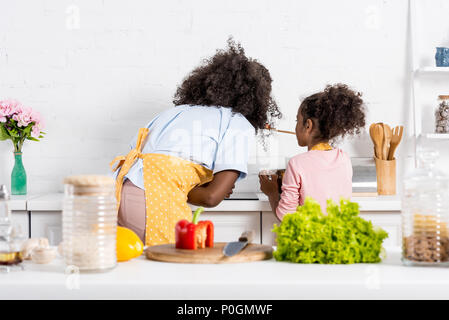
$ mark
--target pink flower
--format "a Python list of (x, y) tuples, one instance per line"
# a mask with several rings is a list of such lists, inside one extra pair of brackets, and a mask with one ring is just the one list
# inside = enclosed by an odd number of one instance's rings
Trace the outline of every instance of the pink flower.
[(39, 125), (34, 125), (32, 128), (31, 132), (31, 136), (35, 138), (38, 138), (40, 135), (41, 129)]
[[(4, 101), (0, 101), (0, 117), (5, 117), (10, 116), (20, 111), (22, 107), (21, 103), (15, 100), (2, 100)], [(6, 120), (5, 121), (1, 121), (1, 122), (5, 122)]]
[(31, 121), (35, 123), (35, 125), (39, 124), (41, 129), (45, 128), (44, 127), (44, 123), (43, 118), (42, 118), (40, 113), (36, 111), (32, 111), (31, 114)]
[(44, 127), (44, 122), (39, 112), (35, 111), (28, 107), (24, 107), (21, 103), (15, 100), (10, 99), (6, 100), (0, 101), (0, 123), (7, 121), (9, 117), (16, 121), (18, 127), (26, 127), (31, 124), (33, 124), (31, 131), (31, 136), (35, 138), (39, 137)]
[(32, 114), (33, 112), (31, 108), (25, 107), (21, 107), (18, 113), (17, 113), (13, 115), (13, 120), (17, 121), (17, 125), (20, 127), (24, 127), (28, 126), (31, 122), (33, 122), (32, 118)]

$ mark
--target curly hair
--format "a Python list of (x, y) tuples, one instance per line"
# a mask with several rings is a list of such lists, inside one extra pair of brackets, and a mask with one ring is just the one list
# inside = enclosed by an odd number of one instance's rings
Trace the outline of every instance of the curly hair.
[(333, 85), (327, 85), (324, 91), (317, 93), (306, 98), (302, 103), (300, 109), (305, 126), (307, 119), (316, 119), (318, 123), (319, 135), (315, 138), (326, 140), (333, 140), (338, 137), (343, 137), (347, 135), (351, 135), (360, 134), (361, 130), (365, 125), (365, 108), (361, 93), (353, 91), (346, 84), (337, 84)]
[(273, 118), (281, 118), (281, 113), (271, 95), (271, 88), (272, 79), (267, 69), (256, 60), (246, 57), (244, 50), (239, 43), (237, 45), (230, 36), (227, 50), (217, 50), (215, 55), (205, 60), (203, 64), (193, 70), (183, 81), (176, 91), (173, 102), (176, 106), (181, 105), (198, 105), (231, 107), (232, 111), (241, 114), (258, 130), (264, 128), (266, 123), (271, 124)]

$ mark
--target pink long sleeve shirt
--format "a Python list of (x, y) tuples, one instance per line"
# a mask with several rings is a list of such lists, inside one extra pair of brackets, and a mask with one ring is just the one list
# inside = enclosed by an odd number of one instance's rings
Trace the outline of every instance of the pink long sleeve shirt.
[(295, 212), (298, 205), (303, 205), (305, 197), (309, 196), (319, 202), (323, 213), (326, 214), (327, 199), (331, 199), (338, 203), (341, 197), (347, 198), (351, 198), (352, 192), (352, 166), (350, 158), (343, 150), (337, 148), (327, 151), (314, 150), (294, 156), (289, 162), (283, 178), (281, 199), (276, 210), (276, 214), (281, 221), (285, 214)]

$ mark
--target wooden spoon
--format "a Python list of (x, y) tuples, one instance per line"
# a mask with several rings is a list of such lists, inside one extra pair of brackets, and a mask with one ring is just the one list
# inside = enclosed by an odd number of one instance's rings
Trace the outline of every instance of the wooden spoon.
[(384, 137), (384, 133), (383, 126), (380, 124), (375, 124), (373, 128), (372, 137), (372, 138), (374, 145), (375, 150), (375, 154), (378, 159), (382, 159), (382, 146)]
[(401, 141), (404, 127), (402, 126), (396, 126), (393, 131), (391, 140), (390, 145), (390, 147), (388, 155), (388, 160), (393, 160), (395, 151)]
[(274, 129), (276, 131), (282, 133), (284, 133), (296, 135), (296, 133), (295, 132), (282, 130)]
[(382, 156), (383, 160), (387, 160), (388, 158), (389, 151), (390, 147), (390, 143), (392, 138), (392, 131), (388, 124), (383, 124), (384, 136), (382, 148)]
[(268, 124), (269, 123), (265, 124), (265, 129), (272, 130), (282, 133), (286, 133), (296, 135), (296, 133), (291, 131), (281, 130), (276, 129), (272, 127)]

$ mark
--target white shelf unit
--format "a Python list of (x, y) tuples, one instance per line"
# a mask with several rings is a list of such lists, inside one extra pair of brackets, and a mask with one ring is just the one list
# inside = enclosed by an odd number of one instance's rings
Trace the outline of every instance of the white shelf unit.
[(432, 67), (426, 66), (428, 67), (419, 67), (417, 70), (416, 68), (415, 74), (449, 74), (449, 67)]
[(415, 165), (417, 165), (417, 140), (420, 136), (428, 139), (449, 140), (449, 134), (441, 134), (430, 132), (423, 132), (422, 113), (422, 106), (418, 104), (421, 99), (419, 99), (420, 95), (418, 82), (433, 76), (444, 77), (449, 76), (449, 67), (421, 66), (419, 64), (418, 47), (419, 49), (417, 30), (416, 31), (417, 23), (417, 15), (419, 11), (417, 5), (420, 0), (409, 0), (410, 28), (410, 37), (412, 54), (411, 58), (413, 67), (412, 72), (412, 89), (411, 87), (414, 127), (414, 136), (415, 140), (414, 144), (415, 156)]
[(449, 140), (449, 134), (430, 133), (429, 133), (424, 133), (421, 135), (428, 139), (436, 139), (445, 140)]

